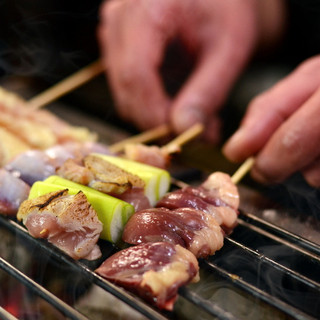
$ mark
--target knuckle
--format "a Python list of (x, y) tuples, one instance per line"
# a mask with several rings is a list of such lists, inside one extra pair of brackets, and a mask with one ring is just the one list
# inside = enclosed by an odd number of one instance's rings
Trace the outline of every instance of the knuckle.
[(125, 89), (133, 86), (135, 82), (135, 79), (137, 79), (135, 72), (130, 66), (125, 67), (123, 66), (120, 71), (119, 74), (119, 82), (121, 87)]

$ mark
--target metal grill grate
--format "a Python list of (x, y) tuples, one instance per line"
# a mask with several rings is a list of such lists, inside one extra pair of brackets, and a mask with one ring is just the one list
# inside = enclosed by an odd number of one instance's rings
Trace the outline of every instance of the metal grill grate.
[[(233, 234), (225, 238), (225, 245), (221, 250), (207, 260), (200, 260), (201, 270), (209, 275), (213, 274), (243, 292), (279, 311), (287, 319), (316, 319), (320, 314), (320, 248), (315, 244), (251, 215), (241, 213), (239, 217), (239, 225)], [(75, 274), (100, 287), (130, 306), (149, 319), (180, 319), (175, 312), (160, 312), (129, 293), (102, 278), (92, 271), (102, 262), (100, 261), (95, 264), (75, 261), (47, 242), (31, 237), (23, 227), (15, 221), (0, 215), (0, 225), (37, 251), (47, 256), (53, 257), (59, 264), (67, 266)], [(69, 319), (89, 319), (67, 303), (55, 296), (38, 283), (9, 263), (4, 258), (0, 258), (0, 267), (11, 276), (18, 280), (31, 291), (45, 300)], [(229, 310), (198, 293), (197, 289), (190, 285), (179, 289), (179, 296), (191, 303), (195, 309), (219, 319), (238, 319), (233, 310)], [(104, 259), (118, 249), (109, 243), (102, 243)], [(267, 255), (261, 248), (268, 248), (269, 245), (282, 250), (274, 256)], [(0, 319), (14, 319), (14, 317), (7, 313), (4, 309), (0, 309)], [(282, 286), (279, 293), (272, 289), (274, 285)], [(253, 272), (249, 275), (245, 274), (249, 270)], [(281, 278), (281, 284), (276, 282)], [(290, 256), (290, 261), (285, 261)], [(270, 278), (274, 277), (275, 283)], [(271, 282), (266, 282), (266, 278)]]

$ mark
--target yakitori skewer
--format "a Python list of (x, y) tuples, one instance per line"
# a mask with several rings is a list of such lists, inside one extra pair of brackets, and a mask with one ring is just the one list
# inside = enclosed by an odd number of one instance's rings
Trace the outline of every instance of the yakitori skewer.
[[(245, 175), (249, 172), (252, 167), (254, 163), (254, 159), (255, 158), (251, 157), (244, 162), (243, 163), (231, 177), (231, 181), (235, 184), (238, 184)], [(181, 188), (187, 187), (189, 185), (188, 184), (175, 178), (171, 177), (171, 183)]]
[(122, 151), (125, 147), (126, 145), (136, 143), (146, 143), (150, 141), (158, 139), (167, 135), (170, 133), (170, 127), (166, 124), (164, 124), (159, 126), (128, 138), (120, 141), (114, 144), (109, 147), (111, 152), (117, 153)]
[(191, 127), (190, 128), (179, 135), (167, 144), (166, 145), (161, 147), (162, 150), (170, 154), (175, 152), (184, 144), (193, 139), (203, 132), (204, 128), (204, 125), (200, 123), (197, 123)]
[(36, 96), (29, 100), (28, 102), (33, 109), (38, 109), (44, 106), (57, 99), (78, 87), (92, 79), (103, 72), (105, 69), (103, 65), (100, 60), (94, 62), (80, 70), (53, 86)]
[(203, 131), (204, 127), (202, 124), (198, 123), (193, 126), (181, 134), (176, 137), (169, 143), (161, 147), (153, 145), (145, 145), (140, 143), (136, 143), (124, 144), (124, 156), (129, 159), (140, 162), (147, 163), (153, 166), (161, 168), (166, 168), (170, 162), (170, 158), (171, 154), (181, 151), (181, 146), (199, 135)]

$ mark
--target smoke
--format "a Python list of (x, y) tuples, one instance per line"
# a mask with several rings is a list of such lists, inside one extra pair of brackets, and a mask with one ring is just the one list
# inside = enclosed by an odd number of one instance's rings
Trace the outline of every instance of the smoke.
[(97, 49), (95, 33), (98, 5), (94, 1), (86, 6), (78, 4), (74, 1), (69, 1), (63, 4), (58, 1), (49, 0), (45, 1), (36, 0), (31, 2), (17, 1), (0, 1), (0, 10), (2, 18), (0, 22), (0, 74), (11, 75), (36, 76), (48, 78), (50, 80), (55, 80), (64, 72), (68, 74), (73, 71), (93, 60), (92, 56), (97, 55)]
[(303, 177), (299, 172), (285, 181), (283, 184), (270, 188), (268, 192), (268, 196), (286, 208), (292, 209), (297, 212), (306, 217), (309, 216), (319, 221), (320, 217), (320, 205), (319, 201), (320, 197), (319, 189), (316, 189), (307, 184)]

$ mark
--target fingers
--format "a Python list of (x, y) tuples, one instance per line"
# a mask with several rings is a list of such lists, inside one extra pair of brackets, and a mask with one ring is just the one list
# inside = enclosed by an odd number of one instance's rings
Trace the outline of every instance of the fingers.
[[(238, 131), (229, 140), (224, 147), (223, 151), (227, 158), (233, 161), (239, 162), (243, 161), (247, 158), (260, 152), (279, 127), (286, 123), (287, 119), (299, 109), (317, 89), (320, 84), (320, 57), (315, 57), (305, 62), (294, 72), (275, 86), (252, 101)], [(272, 151), (275, 147), (275, 139), (267, 150)], [(290, 130), (294, 129), (289, 121), (289, 124), (285, 126), (286, 130)], [(292, 121), (298, 124), (302, 123), (295, 117)], [(310, 108), (310, 112), (314, 112), (307, 103), (303, 108)], [(277, 136), (278, 138), (286, 133), (282, 131)], [(284, 146), (279, 149), (285, 150)]]
[[(250, 52), (241, 52), (233, 49), (230, 42), (218, 41), (215, 46), (206, 52), (202, 52), (199, 62), (192, 74), (179, 93), (173, 102), (170, 117), (171, 122), (176, 132), (178, 133), (182, 132), (197, 122), (201, 122), (205, 124), (206, 130), (206, 135), (213, 142), (217, 142), (220, 134), (220, 129), (219, 110), (222, 106), (231, 88), (242, 69)], [(213, 126), (214, 123), (219, 125)]]
[(305, 170), (305, 176), (314, 184), (318, 184), (319, 176), (312, 177), (311, 174), (318, 170), (318, 161), (316, 161), (320, 154), (319, 144), (320, 134), (320, 128), (319, 124), (320, 114), (320, 89), (318, 89), (294, 114), (277, 129), (256, 158), (255, 165), (252, 172), (254, 178), (262, 182), (281, 182), (295, 172)]
[[(140, 17), (144, 8), (141, 4), (138, 11), (133, 1), (110, 1), (103, 7), (101, 12), (102, 20), (98, 34), (101, 44), (104, 63), (107, 64), (108, 76), (120, 115), (125, 119), (134, 123), (143, 130), (160, 124), (167, 121), (170, 101), (164, 90), (158, 71), (166, 42), (166, 37), (170, 37), (169, 30), (159, 30), (162, 26), (151, 19), (147, 20)], [(148, 18), (148, 14), (143, 15)]]

